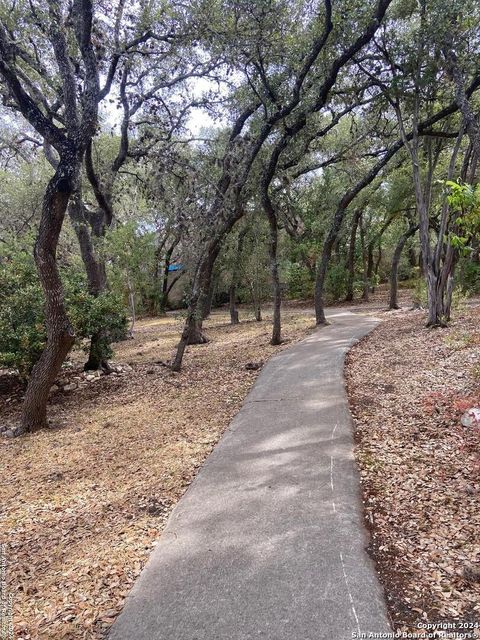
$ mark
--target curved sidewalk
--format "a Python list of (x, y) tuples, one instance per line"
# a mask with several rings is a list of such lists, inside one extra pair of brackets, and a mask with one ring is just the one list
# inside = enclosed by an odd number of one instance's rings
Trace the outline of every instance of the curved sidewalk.
[(270, 359), (264, 368), (242, 408), (174, 510), (154, 552), (131, 593), (109, 636), (110, 640), (351, 640), (362, 633), (390, 631), (383, 594), (372, 563), (365, 550), (368, 539), (364, 528), (358, 476), (353, 459), (351, 419), (344, 390), (343, 359), (350, 345), (374, 327), (375, 320), (337, 309), (329, 315), (333, 323)]

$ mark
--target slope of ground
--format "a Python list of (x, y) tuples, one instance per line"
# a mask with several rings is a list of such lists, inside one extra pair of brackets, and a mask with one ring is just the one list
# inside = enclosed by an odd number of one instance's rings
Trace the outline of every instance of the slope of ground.
[(460, 420), (464, 410), (480, 403), (479, 325), (480, 310), (478, 306), (458, 314), (448, 329), (425, 329), (423, 312), (396, 312), (384, 315), (385, 321), (351, 351), (347, 360), (346, 372), (352, 411), (356, 423), (357, 455), (362, 477), (367, 522), (372, 530), (372, 551), (385, 586), (392, 616), (397, 627), (419, 632), (419, 625), (443, 621), (454, 625), (454, 633), (477, 633), (480, 620), (480, 480), (480, 429), (462, 427)]
[[(0, 438), (3, 481), (0, 485), (0, 512), (1, 536), (7, 561), (8, 584), (14, 598), (15, 638), (40, 640), (100, 638), (113, 621), (163, 527), (169, 513), (237, 410), (258, 373), (245, 368), (246, 363), (263, 361), (280, 349), (269, 345), (270, 323), (268, 313), (265, 322), (246, 321), (232, 328), (225, 312), (215, 312), (205, 324), (211, 343), (188, 348), (183, 372), (175, 375), (156, 361), (170, 359), (181, 328), (182, 317), (144, 320), (137, 325), (134, 339), (117, 345), (115, 361), (132, 365), (130, 373), (103, 377), (70, 393), (54, 392), (49, 412), (52, 429), (17, 439)], [(284, 347), (305, 335), (313, 323), (312, 315), (303, 309), (287, 308), (284, 313)], [(0, 383), (1, 423), (14, 421), (18, 413), (21, 393), (12, 376), (3, 376)], [(74, 368), (67, 376), (78, 373)]]

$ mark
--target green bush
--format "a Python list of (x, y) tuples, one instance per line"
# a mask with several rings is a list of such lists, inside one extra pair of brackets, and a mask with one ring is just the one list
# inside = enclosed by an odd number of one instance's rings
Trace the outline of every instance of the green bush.
[[(40, 284), (31, 252), (15, 246), (2, 246), (0, 257), (0, 366), (17, 369), (22, 378), (26, 378), (42, 352), (46, 340), (46, 336), (43, 292)], [(64, 285), (67, 310), (76, 334), (77, 344), (89, 349), (85, 341), (101, 330), (105, 332), (107, 343), (118, 340), (126, 335), (127, 319), (124, 307), (118, 296), (109, 291), (96, 298), (88, 293), (86, 279), (78, 266), (71, 266), (60, 269)]]
[(458, 277), (457, 276), (458, 283), (462, 288), (465, 291), (471, 292), (472, 294), (476, 294), (480, 293), (480, 263), (464, 258), (460, 260), (459, 266), (457, 271)]
[(344, 265), (340, 263), (332, 264), (328, 269), (325, 281), (325, 298), (327, 302), (333, 302), (341, 300), (345, 297), (347, 289), (348, 275), (348, 271)]
[(314, 290), (314, 282), (310, 273), (306, 267), (298, 263), (293, 263), (288, 266), (287, 275), (288, 294), (291, 299), (305, 299), (313, 296)]
[(39, 357), (45, 344), (46, 334), (44, 324), (43, 297), (39, 281), (36, 276), (33, 258), (22, 252), (13, 252), (9, 255), (4, 253), (0, 257), (0, 366), (17, 369), (22, 377), (27, 376), (33, 365)]
[(413, 282), (413, 287), (412, 300), (414, 305), (424, 308), (428, 306), (428, 294), (426, 281), (423, 277), (419, 276)]

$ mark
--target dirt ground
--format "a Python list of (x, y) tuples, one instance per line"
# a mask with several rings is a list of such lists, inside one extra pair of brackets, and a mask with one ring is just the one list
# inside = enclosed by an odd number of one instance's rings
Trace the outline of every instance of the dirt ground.
[(480, 637), (480, 429), (462, 427), (460, 420), (465, 409), (480, 405), (480, 307), (478, 303), (471, 308), (458, 312), (449, 329), (427, 329), (424, 325), (425, 317), (423, 312), (404, 311), (382, 314), (383, 322), (351, 351), (347, 359), (346, 371), (351, 407), (356, 426), (356, 453), (361, 472), (367, 523), (372, 533), (371, 551), (385, 587), (390, 613), (397, 629), (418, 633), (420, 623), (450, 623), (451, 637)]
[[(279, 347), (270, 346), (270, 313), (261, 324), (249, 319), (249, 311), (241, 310), (242, 324), (232, 328), (226, 311), (215, 311), (205, 325), (211, 342), (188, 348), (183, 372), (176, 375), (159, 363), (170, 359), (182, 326), (181, 315), (139, 321), (133, 339), (116, 345), (115, 363), (130, 365), (131, 370), (97, 379), (73, 392), (53, 392), (49, 409), (52, 429), (17, 439), (0, 438), (2, 477), (0, 488), (0, 539), (6, 559), (8, 586), (14, 598), (15, 637), (21, 640), (101, 640), (120, 611), (125, 598), (144, 565), (172, 509), (237, 411), (259, 372), (245, 368), (246, 363), (262, 361), (306, 335), (314, 327), (311, 302), (286, 304), (283, 314), (285, 342)], [(459, 424), (463, 410), (480, 403), (480, 305), (460, 313), (447, 330), (426, 330), (423, 325), (424, 313), (408, 311), (409, 292), (400, 292), (405, 310), (386, 314), (382, 289), (366, 304), (355, 303), (354, 309), (377, 315), (384, 322), (350, 352), (345, 370), (356, 425), (357, 457), (361, 472), (367, 524), (372, 533), (371, 551), (386, 589), (390, 613), (398, 629), (418, 631), (419, 622), (452, 621), (472, 625), (480, 620), (480, 586), (475, 577), (480, 561), (480, 437)], [(16, 422), (23, 391), (12, 375), (0, 375), (0, 424)], [(84, 354), (76, 352), (62, 376), (72, 380), (79, 374)]]
[[(49, 412), (51, 429), (16, 439), (0, 438), (2, 481), (0, 488), (0, 530), (6, 559), (8, 587), (14, 598), (15, 637), (24, 640), (101, 639), (114, 620), (157, 539), (170, 512), (240, 406), (259, 372), (245, 369), (246, 363), (264, 361), (273, 354), (306, 335), (313, 326), (313, 316), (303, 305), (287, 305), (283, 315), (285, 342), (279, 347), (269, 346), (271, 316), (267, 312), (263, 323), (246, 319), (250, 314), (241, 310), (242, 324), (232, 327), (225, 312), (214, 312), (205, 325), (210, 343), (187, 348), (184, 370), (177, 375), (157, 362), (170, 359), (182, 326), (181, 316), (143, 320), (137, 324), (134, 339), (117, 344), (114, 362), (131, 364), (132, 371), (100, 378), (70, 393), (57, 391), (52, 396)], [(22, 390), (11, 375), (0, 376), (0, 422), (15, 422), (20, 405)], [(74, 366), (61, 375), (71, 377), (78, 374), (83, 354), (73, 356)]]

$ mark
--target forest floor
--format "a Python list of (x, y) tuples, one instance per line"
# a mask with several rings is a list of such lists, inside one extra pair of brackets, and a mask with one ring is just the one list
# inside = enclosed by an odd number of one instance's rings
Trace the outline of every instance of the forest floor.
[[(116, 345), (115, 362), (131, 365), (121, 373), (99, 378), (70, 392), (54, 391), (49, 408), (51, 429), (17, 439), (0, 438), (3, 481), (0, 485), (0, 533), (7, 564), (7, 580), (14, 597), (15, 636), (20, 640), (103, 639), (145, 563), (171, 511), (237, 411), (259, 372), (244, 365), (260, 362), (304, 336), (314, 327), (311, 302), (286, 304), (283, 314), (285, 342), (279, 347), (269, 346), (271, 314), (260, 323), (248, 319), (232, 328), (226, 310), (215, 311), (205, 325), (210, 343), (187, 348), (184, 371), (177, 375), (158, 363), (171, 357), (182, 326), (181, 314), (138, 322), (134, 339)], [(447, 330), (425, 330), (422, 312), (385, 312), (383, 290), (368, 304), (353, 304), (350, 308), (373, 313), (384, 321), (349, 354), (346, 371), (357, 432), (357, 452), (363, 483), (367, 520), (373, 535), (372, 551), (387, 592), (391, 615), (399, 627), (412, 628), (423, 620), (479, 620), (480, 587), (471, 580), (480, 557), (478, 533), (480, 527), (479, 441), (459, 424), (464, 409), (478, 404), (480, 387), (479, 347), (480, 341), (479, 306), (460, 313)], [(14, 424), (19, 414), (23, 390), (12, 375), (0, 375), (0, 424)], [(77, 352), (62, 376), (73, 380), (79, 373), (83, 354)], [(401, 291), (401, 299), (407, 309), (409, 294)], [(241, 319), (251, 314), (241, 309)]]
[(419, 624), (449, 622), (451, 637), (480, 637), (480, 591), (480, 429), (462, 427), (461, 418), (465, 410), (480, 405), (480, 304), (474, 305), (457, 313), (448, 329), (428, 329), (424, 327), (425, 317), (422, 311), (402, 311), (382, 314), (383, 321), (374, 331), (351, 350), (347, 358), (346, 371), (351, 407), (356, 427), (356, 453), (361, 473), (367, 522), (372, 534), (371, 550), (386, 592), (390, 613), (397, 629), (420, 632)]
[[(2, 481), (0, 485), (0, 527), (9, 587), (14, 599), (15, 637), (22, 640), (101, 639), (121, 609), (124, 600), (145, 563), (173, 507), (241, 405), (259, 370), (247, 370), (245, 364), (261, 362), (305, 335), (313, 328), (313, 317), (304, 304), (287, 304), (283, 313), (284, 343), (279, 347), (270, 347), (271, 317), (267, 310), (263, 323), (246, 320), (232, 327), (226, 311), (215, 311), (205, 325), (210, 343), (187, 348), (183, 371), (177, 375), (157, 362), (171, 358), (183, 324), (179, 314), (137, 322), (134, 339), (116, 345), (115, 362), (130, 365), (129, 371), (102, 377), (70, 392), (55, 391), (48, 410), (52, 429), (16, 439), (1, 438)], [(24, 392), (13, 375), (0, 376), (0, 424), (15, 424)], [(84, 353), (73, 354), (73, 365), (61, 374), (67, 381), (79, 376)], [(240, 309), (241, 320), (251, 314)]]

